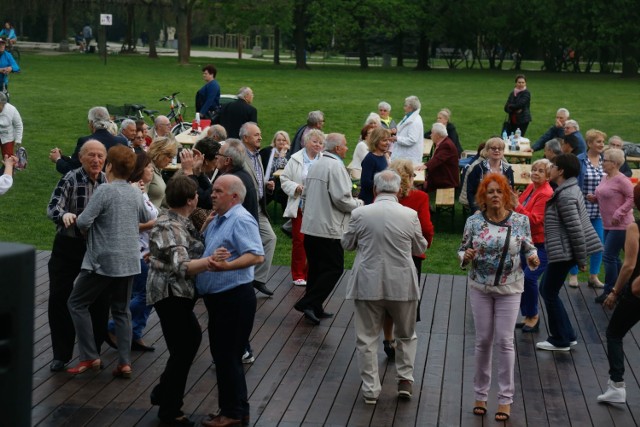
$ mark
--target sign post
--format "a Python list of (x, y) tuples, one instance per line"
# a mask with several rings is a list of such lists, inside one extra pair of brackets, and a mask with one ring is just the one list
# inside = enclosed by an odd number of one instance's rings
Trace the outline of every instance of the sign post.
[(112, 14), (100, 14), (101, 35), (100, 40), (100, 49), (103, 55), (104, 60), (104, 64), (106, 65), (107, 59), (107, 51), (106, 30), (107, 26), (112, 26)]

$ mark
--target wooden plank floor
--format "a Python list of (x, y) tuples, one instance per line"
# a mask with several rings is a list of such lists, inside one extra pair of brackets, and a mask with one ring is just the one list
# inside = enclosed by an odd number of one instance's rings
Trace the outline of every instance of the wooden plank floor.
[[(260, 297), (251, 342), (256, 358), (255, 364), (245, 366), (250, 397), (252, 426), (470, 426), (497, 425), (492, 416), (496, 408), (496, 387), (491, 390), (488, 416), (484, 419), (472, 415), (474, 326), (467, 295), (465, 276), (423, 274), (422, 321), (418, 323), (419, 342), (415, 368), (414, 398), (407, 402), (396, 400), (395, 366), (387, 363), (380, 344), (379, 362), (383, 388), (378, 405), (370, 406), (363, 404), (356, 361), (352, 301), (344, 301), (345, 285), (350, 273), (346, 271), (325, 310), (337, 315), (315, 327), (307, 323), (292, 307), (304, 292), (304, 288), (292, 286), (288, 267), (274, 267), (268, 286), (276, 292), (273, 298)], [(583, 286), (579, 289), (563, 289), (562, 296), (578, 334), (579, 343), (569, 354), (535, 351), (535, 342), (546, 338), (546, 325), (543, 317), (539, 334), (516, 333), (517, 358), (515, 375), (516, 391), (511, 420), (506, 425), (528, 426), (634, 426), (640, 422), (640, 328), (625, 338), (627, 404), (612, 406), (596, 404), (596, 396), (606, 387), (608, 366), (606, 358), (605, 330), (610, 314), (593, 302), (595, 290)], [(32, 425), (40, 426), (157, 426), (156, 409), (149, 404), (149, 393), (164, 368), (168, 356), (156, 314), (152, 314), (143, 339), (157, 348), (154, 353), (133, 353), (134, 374), (132, 380), (115, 380), (110, 373), (117, 360), (115, 351), (106, 348), (101, 356), (106, 366), (102, 372), (88, 372), (77, 377), (48, 371), (51, 354), (47, 310), (48, 288), (47, 262), (50, 252), (37, 253), (33, 377)], [(184, 411), (197, 421), (217, 408), (217, 386), (206, 333), (189, 376)], [(201, 301), (194, 309), (205, 332), (207, 313)]]

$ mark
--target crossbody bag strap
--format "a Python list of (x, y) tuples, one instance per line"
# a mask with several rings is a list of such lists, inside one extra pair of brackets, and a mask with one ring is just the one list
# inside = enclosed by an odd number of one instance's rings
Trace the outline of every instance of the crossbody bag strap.
[(507, 226), (507, 232), (504, 245), (495, 278), (494, 286), (498, 286), (499, 284), (500, 277), (504, 269), (504, 264), (508, 252), (511, 233), (511, 226)]

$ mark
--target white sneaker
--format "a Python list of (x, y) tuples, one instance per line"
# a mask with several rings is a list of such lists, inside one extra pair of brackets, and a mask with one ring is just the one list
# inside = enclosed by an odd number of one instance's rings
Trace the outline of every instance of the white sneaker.
[(577, 340), (572, 341), (570, 343), (570, 347), (576, 346), (578, 344)]
[(293, 283), (296, 286), (305, 286), (307, 285), (307, 281), (303, 279), (296, 279), (298, 280), (294, 280)]
[(602, 394), (597, 397), (598, 402), (617, 403), (626, 403), (626, 391), (624, 382), (614, 382), (608, 379), (608, 387), (606, 391)]
[(250, 364), (254, 362), (255, 360), (255, 358), (251, 352), (247, 351), (246, 350), (241, 359), (243, 364)]
[(553, 351), (569, 351), (571, 347), (559, 347), (555, 346), (547, 341), (542, 341), (544, 342), (538, 342), (536, 345), (537, 348), (542, 350)]

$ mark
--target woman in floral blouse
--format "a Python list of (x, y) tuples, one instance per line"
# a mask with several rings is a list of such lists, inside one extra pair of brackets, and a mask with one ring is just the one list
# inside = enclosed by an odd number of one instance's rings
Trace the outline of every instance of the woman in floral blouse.
[(190, 421), (181, 410), (186, 382), (190, 367), (201, 342), (201, 329), (193, 310), (195, 299), (194, 277), (200, 272), (213, 269), (212, 257), (199, 259), (205, 249), (197, 231), (188, 217), (195, 210), (198, 201), (197, 184), (187, 176), (177, 175), (170, 180), (166, 189), (166, 200), (170, 209), (158, 217), (150, 236), (149, 274), (147, 284), (147, 304), (153, 304), (159, 317), (162, 330), (170, 356), (160, 380), (151, 393), (151, 403), (159, 406), (158, 417), (165, 423), (173, 425), (188, 425)]
[(481, 211), (468, 218), (458, 253), (462, 267), (471, 266), (468, 274), (469, 292), (476, 330), (475, 349), (475, 374), (474, 378), (475, 402), (473, 413), (480, 416), (486, 415), (488, 395), (491, 385), (491, 371), (492, 349), (494, 342), (499, 346), (498, 367), (498, 410), (495, 415), (496, 421), (506, 421), (510, 416), (510, 406), (513, 401), (515, 356), (513, 334), (524, 285), (524, 276), (520, 261), (523, 254), (530, 269), (535, 269), (539, 264), (536, 249), (532, 241), (528, 217), (513, 211), (516, 201), (506, 178), (502, 174), (490, 173), (482, 180), (475, 197)]

